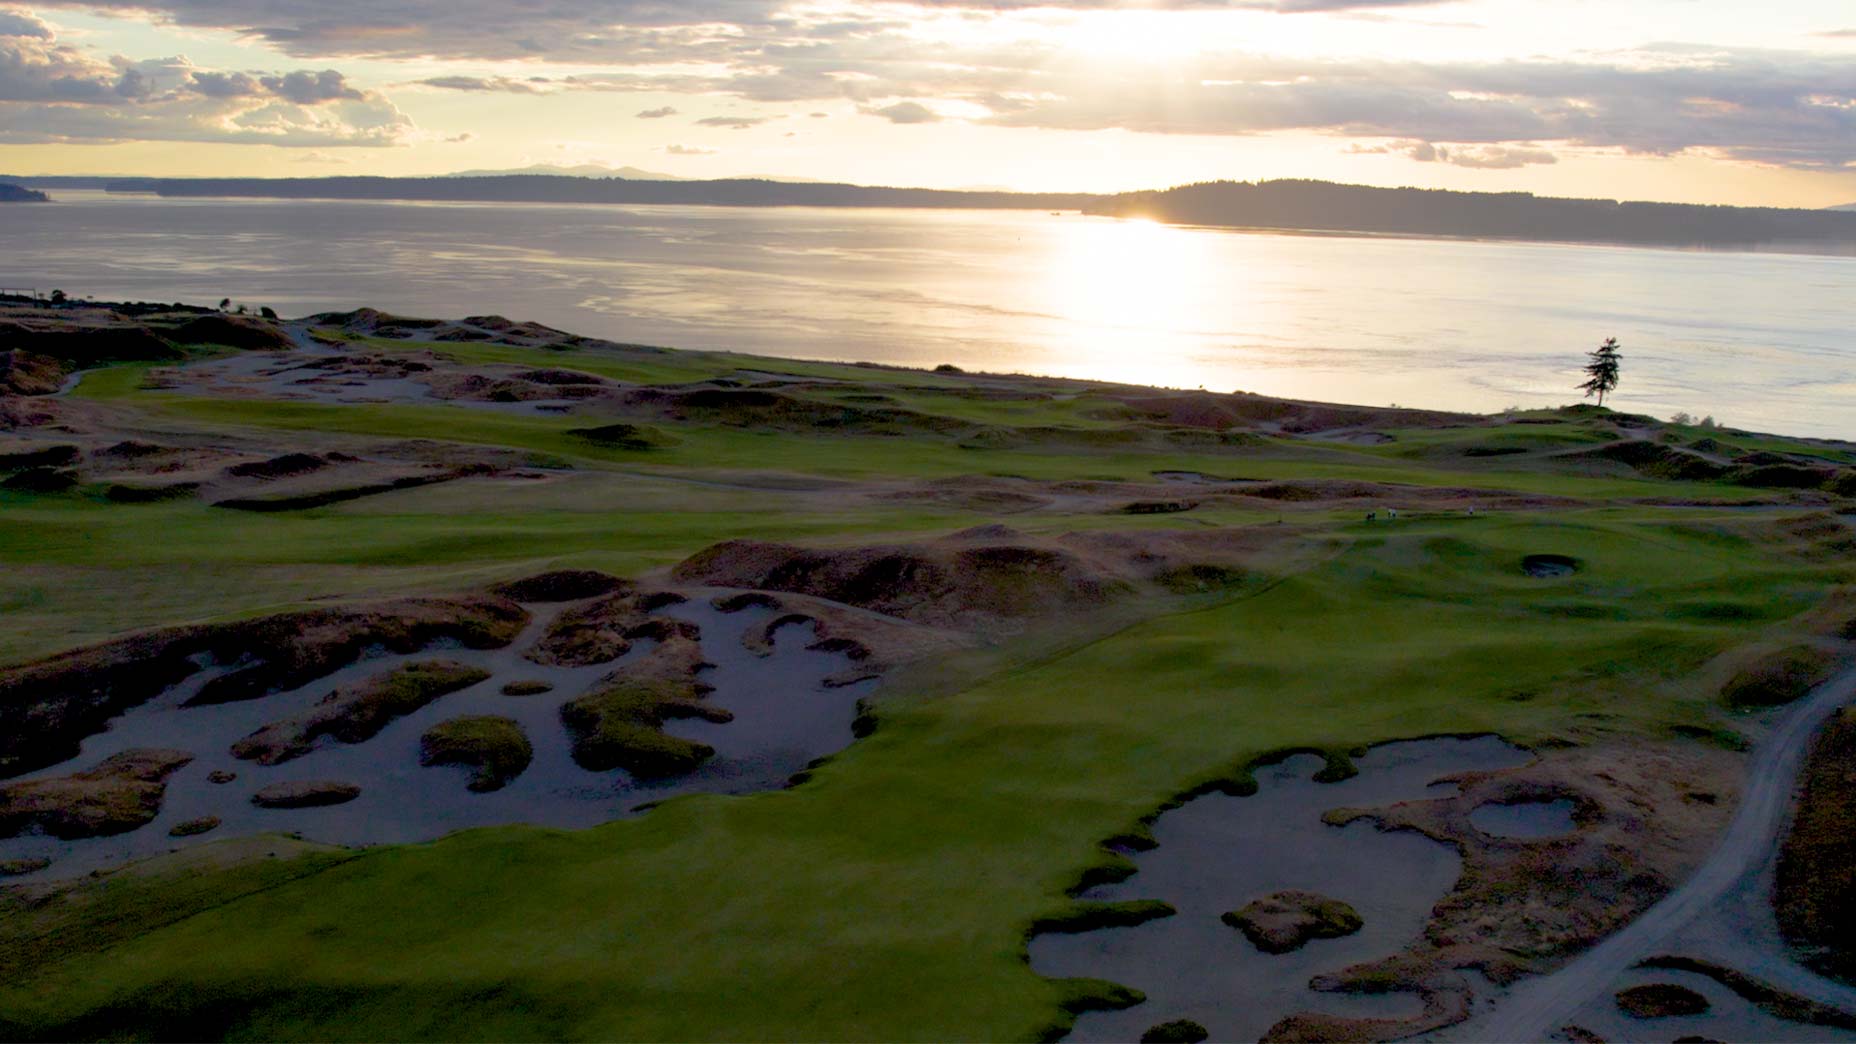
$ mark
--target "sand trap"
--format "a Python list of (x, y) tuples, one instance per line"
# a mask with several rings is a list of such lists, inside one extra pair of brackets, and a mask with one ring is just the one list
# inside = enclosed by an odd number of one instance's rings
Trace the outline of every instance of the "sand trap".
[(1521, 568), (1529, 576), (1537, 578), (1550, 578), (1568, 576), (1578, 571), (1579, 565), (1577, 560), (1568, 556), (1556, 554), (1535, 554), (1524, 557)]
[(372, 403), (450, 405), (522, 413), (563, 413), (582, 400), (568, 397), (539, 398), (517, 401), (441, 397), (429, 382), (435, 367), (431, 363), (327, 346), (282, 351), (250, 352), (186, 365), (162, 372), (156, 379), (228, 396), (251, 396), (348, 404)]
[(1510, 803), (1489, 803), (1479, 806), (1470, 813), (1469, 820), (1476, 829), (1492, 837), (1516, 839), (1536, 839), (1560, 836), (1576, 830), (1574, 818), (1576, 803), (1568, 799)]
[[(1178, 908), (1176, 916), (1087, 933), (1038, 935), (1028, 945), (1033, 968), (1043, 976), (1103, 978), (1144, 991), (1149, 1000), (1125, 1011), (1084, 1013), (1067, 1040), (1132, 1041), (1158, 1022), (1187, 1018), (1205, 1026), (1214, 1040), (1258, 1040), (1279, 1018), (1307, 1009), (1348, 1016), (1399, 1017), (1416, 1015), (1422, 1004), (1415, 995), (1351, 996), (1311, 991), (1309, 977), (1396, 953), (1420, 936), (1432, 906), (1454, 886), (1461, 862), (1453, 849), (1413, 833), (1381, 833), (1365, 823), (1333, 828), (1320, 820), (1327, 808), (1421, 798), (1440, 775), (1523, 765), (1531, 755), (1494, 738), (1425, 740), (1382, 745), (1357, 760), (1360, 775), (1332, 785), (1312, 782), (1323, 759), (1305, 754), (1257, 771), (1258, 794), (1244, 798), (1212, 793), (1161, 816), (1152, 827), (1158, 848), (1132, 856), (1140, 871), (1127, 881), (1091, 889), (1083, 898), (1116, 901), (1159, 899)], [(1302, 948), (1279, 955), (1264, 953), (1219, 917), (1259, 897), (1289, 889), (1310, 890), (1349, 903), (1364, 920), (1362, 930), (1342, 938), (1311, 939)]]
[[(159, 813), (140, 829), (115, 836), (66, 841), (38, 832), (0, 841), (0, 864), (50, 858), (51, 866), (12, 879), (63, 878), (192, 845), (259, 833), (294, 831), (312, 841), (356, 845), (420, 842), (465, 828), (520, 822), (567, 828), (588, 827), (630, 814), (641, 804), (693, 791), (736, 793), (782, 786), (795, 772), (851, 743), (855, 703), (875, 685), (874, 681), (830, 689), (821, 683), (850, 663), (842, 654), (807, 649), (815, 634), (809, 625), (778, 628), (770, 656), (749, 654), (741, 636), (777, 614), (762, 607), (724, 614), (701, 602), (672, 606), (659, 612), (700, 626), (703, 657), (717, 666), (701, 678), (716, 688), (705, 701), (734, 714), (727, 725), (679, 720), (666, 729), (714, 746), (717, 755), (687, 776), (644, 784), (619, 771), (590, 772), (574, 764), (559, 708), (613, 670), (615, 663), (580, 668), (536, 665), (522, 656), (566, 605), (529, 605), (535, 616), (518, 640), (502, 650), (469, 650), (444, 642), (404, 656), (379, 652), (298, 689), (253, 700), (186, 708), (201, 686), (232, 669), (217, 664), (111, 721), (108, 730), (86, 739), (76, 758), (7, 782), (67, 776), (131, 748), (175, 747), (196, 757), (171, 776)], [(369, 739), (352, 745), (321, 739), (308, 754), (273, 766), (236, 759), (229, 748), (267, 723), (308, 712), (331, 691), (434, 656), (485, 670), (487, 678), (394, 720)], [(466, 790), (475, 770), (469, 765), (421, 765), (421, 738), (439, 723), (473, 714), (513, 719), (533, 744), (533, 762), (500, 789), (485, 794)], [(361, 788), (358, 797), (339, 805), (297, 808), (259, 808), (251, 798), (268, 787), (334, 780)], [(545, 681), (551, 690), (517, 697), (502, 694), (504, 684)], [(174, 828), (213, 817), (220, 823), (204, 834), (171, 836)], [(647, 654), (654, 642), (639, 640), (624, 659)]]

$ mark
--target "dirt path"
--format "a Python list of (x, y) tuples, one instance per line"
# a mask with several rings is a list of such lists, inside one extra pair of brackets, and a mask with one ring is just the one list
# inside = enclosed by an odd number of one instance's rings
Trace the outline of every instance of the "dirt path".
[[(1712, 854), (1690, 879), (1628, 927), (1554, 973), (1518, 984), (1489, 1014), (1451, 1034), (1456, 1039), (1540, 1041), (1566, 1023), (1577, 1009), (1611, 988), (1625, 971), (1641, 960), (1659, 952), (1674, 935), (1763, 869), (1776, 852), (1811, 738), (1832, 713), (1856, 697), (1856, 669), (1838, 675), (1782, 714), (1748, 764), (1748, 780), (1741, 806)], [(1856, 989), (1821, 978), (1781, 956), (1755, 953), (1742, 955), (1743, 969), (1789, 992), (1856, 1012)]]

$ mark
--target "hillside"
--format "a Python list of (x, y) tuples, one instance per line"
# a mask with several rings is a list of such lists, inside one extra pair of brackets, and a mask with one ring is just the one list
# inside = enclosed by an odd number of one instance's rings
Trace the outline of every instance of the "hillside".
[(43, 193), (14, 184), (6, 183), (0, 183), (0, 203), (11, 202), (49, 202), (50, 197)]
[(1119, 194), (1087, 207), (1086, 213), (1210, 226), (1653, 245), (1742, 247), (1787, 243), (1856, 244), (1856, 215), (1796, 209), (1756, 208), (1542, 197), (1526, 193), (1483, 193), (1407, 188), (1392, 189), (1304, 180), (1207, 182), (1160, 191)]

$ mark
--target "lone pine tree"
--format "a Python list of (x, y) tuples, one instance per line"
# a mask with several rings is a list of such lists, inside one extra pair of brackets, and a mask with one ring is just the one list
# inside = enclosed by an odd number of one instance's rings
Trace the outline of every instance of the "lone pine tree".
[(1618, 385), (1621, 358), (1618, 341), (1614, 338), (1607, 338), (1599, 348), (1589, 354), (1589, 361), (1583, 369), (1589, 379), (1579, 386), (1587, 396), (1597, 395), (1601, 408), (1607, 394), (1613, 391)]

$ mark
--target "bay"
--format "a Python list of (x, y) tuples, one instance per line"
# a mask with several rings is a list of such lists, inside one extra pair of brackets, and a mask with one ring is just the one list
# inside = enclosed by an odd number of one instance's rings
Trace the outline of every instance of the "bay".
[(50, 205), (13, 205), (0, 212), (0, 285), (115, 299), (248, 302), (289, 316), (368, 305), (397, 313), (443, 317), (496, 313), (619, 341), (805, 358), (1057, 375), (1343, 402), (1485, 411), (1575, 403), (1584, 353), (1610, 335), (1624, 343), (1623, 382), (1611, 405), (1630, 412), (1710, 414), (1733, 427), (1856, 439), (1856, 258), (1805, 254), (1685, 251), (1602, 246), (1237, 232), (1034, 212), (167, 199), (67, 190)]

